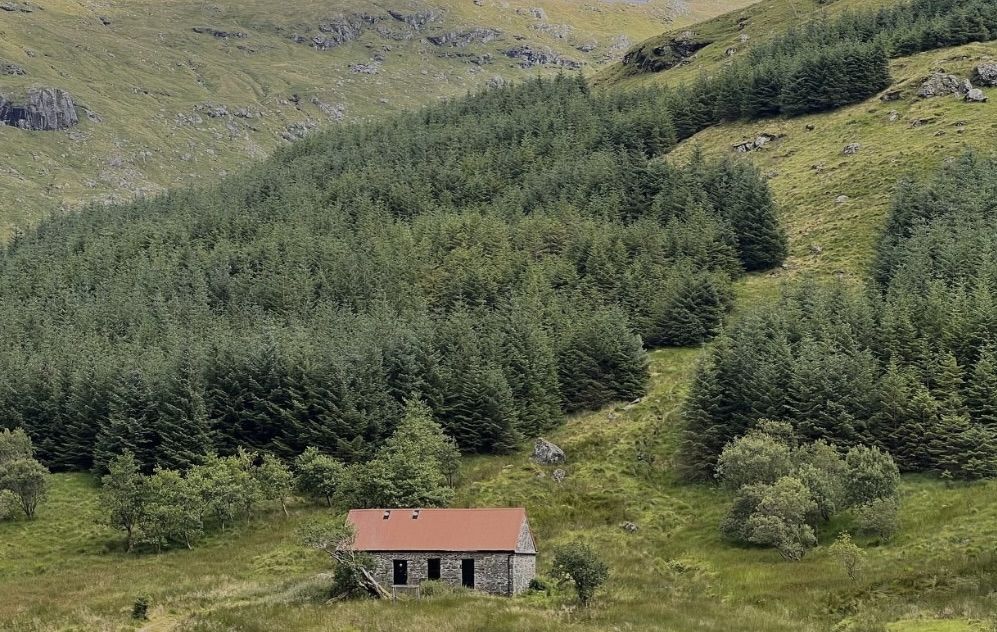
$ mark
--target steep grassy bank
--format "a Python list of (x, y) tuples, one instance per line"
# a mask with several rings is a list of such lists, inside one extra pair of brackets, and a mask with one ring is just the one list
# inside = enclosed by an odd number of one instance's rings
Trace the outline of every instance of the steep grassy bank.
[[(703, 131), (684, 143), (674, 154), (677, 159), (697, 149), (711, 156), (732, 153), (734, 143), (766, 133), (779, 137), (773, 143), (746, 156), (764, 172), (784, 212), (783, 221), (789, 231), (791, 247), (790, 271), (861, 276), (870, 262), (873, 244), (884, 222), (889, 201), (900, 178), (928, 174), (944, 160), (970, 148), (990, 151), (997, 149), (995, 103), (970, 104), (955, 96), (920, 99), (914, 96), (919, 84), (935, 70), (969, 78), (976, 63), (997, 56), (997, 44), (971, 44), (894, 61), (891, 68), (895, 83), (888, 91), (901, 90), (905, 96), (901, 101), (885, 102), (875, 99), (826, 114), (800, 118), (733, 123)], [(844, 147), (855, 142), (861, 145), (856, 155), (844, 155)], [(997, 91), (985, 90), (994, 99)]]
[[(860, 277), (868, 264), (874, 241), (885, 218), (888, 202), (900, 177), (926, 175), (944, 160), (970, 148), (986, 151), (997, 148), (993, 136), (995, 103), (971, 104), (954, 95), (922, 100), (915, 95), (919, 85), (935, 71), (970, 78), (975, 65), (997, 58), (997, 43), (990, 42), (947, 48), (893, 60), (890, 69), (894, 82), (883, 94), (900, 90), (902, 99), (888, 102), (875, 98), (828, 113), (796, 118), (778, 117), (748, 122), (732, 122), (706, 129), (687, 140), (671, 155), (680, 161), (696, 150), (713, 156), (734, 153), (734, 145), (768, 133), (775, 141), (745, 156), (762, 170), (785, 212), (784, 222), (790, 232), (791, 258), (786, 267), (788, 271)], [(815, 0), (767, 0), (684, 29), (675, 29), (649, 39), (628, 51), (629, 63), (616, 63), (595, 74), (594, 84), (601, 89), (614, 90), (660, 85), (679, 86), (716, 72), (792, 25), (812, 19), (832, 19), (845, 11), (867, 10), (890, 5), (891, 1), (842, 0), (826, 3)], [(673, 67), (656, 72), (638, 66), (641, 55), (678, 62)], [(668, 57), (675, 41), (705, 45), (684, 57)], [(855, 155), (844, 155), (844, 146), (855, 143), (861, 146)], [(749, 292), (766, 292), (755, 283), (748, 284)], [(994, 90), (983, 88), (993, 100)]]

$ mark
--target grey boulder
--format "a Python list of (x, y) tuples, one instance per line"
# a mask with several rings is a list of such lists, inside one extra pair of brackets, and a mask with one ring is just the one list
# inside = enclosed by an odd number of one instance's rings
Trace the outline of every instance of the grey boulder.
[(553, 443), (542, 438), (537, 438), (532, 455), (533, 460), (540, 464), (551, 465), (563, 463), (566, 459), (566, 455), (562, 449)]
[(997, 87), (997, 62), (986, 62), (978, 65), (974, 70), (974, 81), (981, 84), (992, 87)]
[(964, 99), (965, 101), (970, 102), (984, 103), (987, 102), (988, 98), (984, 92), (977, 88), (975, 88), (970, 90), (965, 94)]

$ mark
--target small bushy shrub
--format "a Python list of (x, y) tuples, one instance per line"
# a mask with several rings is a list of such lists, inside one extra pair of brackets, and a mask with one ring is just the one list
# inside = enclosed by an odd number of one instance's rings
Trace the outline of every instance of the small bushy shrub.
[(528, 588), (529, 592), (541, 592), (545, 593), (549, 591), (549, 586), (547, 582), (543, 579), (539, 577), (534, 577), (530, 582)]
[(871, 501), (856, 508), (854, 512), (857, 532), (862, 535), (878, 537), (885, 541), (891, 540), (899, 530), (899, 500), (894, 497), (883, 497)]
[(148, 620), (148, 612), (150, 605), (150, 598), (146, 596), (139, 596), (134, 602), (131, 615), (133, 619), (140, 620)]
[(574, 543), (562, 547), (556, 550), (553, 567), (554, 573), (566, 580), (570, 580), (574, 585), (577, 596), (583, 606), (587, 606), (591, 600), (597, 588), (603, 584), (608, 577), (608, 566), (590, 546), (579, 543)]

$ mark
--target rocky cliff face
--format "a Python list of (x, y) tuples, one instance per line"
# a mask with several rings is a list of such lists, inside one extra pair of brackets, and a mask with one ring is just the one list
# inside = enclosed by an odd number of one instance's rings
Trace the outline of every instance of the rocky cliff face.
[(63, 130), (77, 125), (79, 120), (75, 104), (70, 94), (60, 89), (51, 88), (29, 89), (25, 102), (17, 103), (9, 100), (0, 94), (0, 123), (29, 130), (44, 131)]
[(657, 44), (646, 44), (627, 53), (623, 59), (623, 64), (641, 71), (654, 73), (666, 70), (687, 62), (693, 58), (698, 51), (712, 43), (712, 40), (697, 37), (693, 32), (688, 31)]

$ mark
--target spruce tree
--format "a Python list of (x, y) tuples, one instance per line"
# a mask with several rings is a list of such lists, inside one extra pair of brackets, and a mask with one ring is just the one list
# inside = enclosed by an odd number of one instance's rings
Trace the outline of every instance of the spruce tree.
[(727, 301), (715, 278), (710, 275), (685, 272), (678, 280), (676, 287), (672, 288), (671, 295), (666, 298), (655, 327), (656, 335), (649, 340), (649, 344), (663, 344), (675, 346), (689, 346), (701, 344), (711, 339), (718, 333), (727, 310)]
[(106, 472), (108, 464), (114, 458), (127, 452), (131, 454), (143, 472), (151, 473), (156, 463), (159, 438), (156, 430), (158, 426), (158, 403), (144, 371), (136, 368), (124, 373), (110, 395), (108, 418), (99, 421), (99, 428), (95, 440), (93, 460), (95, 469), (101, 473)]
[(982, 349), (974, 366), (965, 390), (965, 395), (968, 411), (974, 422), (997, 430), (997, 357), (992, 346), (987, 346)]
[(156, 463), (160, 468), (185, 470), (199, 461), (204, 454), (213, 451), (204, 392), (204, 386), (200, 359), (195, 357), (191, 349), (184, 349), (168, 369), (167, 381), (161, 401), (156, 429), (160, 441), (156, 456)]

